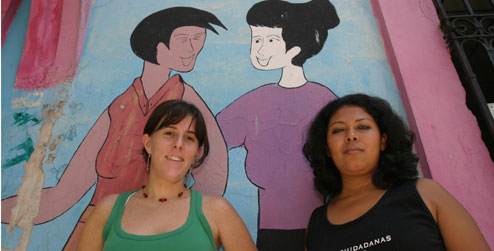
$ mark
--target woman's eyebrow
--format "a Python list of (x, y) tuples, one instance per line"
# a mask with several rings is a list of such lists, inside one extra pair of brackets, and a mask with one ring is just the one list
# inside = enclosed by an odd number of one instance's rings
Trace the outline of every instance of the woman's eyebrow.
[[(165, 126), (164, 128), (169, 128), (176, 129), (178, 128), (174, 125), (167, 125), (169, 126)], [(192, 130), (186, 130), (187, 133), (191, 133), (195, 135), (196, 133), (196, 131)]]
[(340, 121), (336, 121), (332, 123), (327, 126), (330, 127), (335, 124), (339, 123), (344, 124), (344, 122)]
[[(369, 118), (363, 117), (365, 118), (360, 118), (354, 121), (359, 122), (363, 120), (367, 120), (371, 122), (374, 122)], [(339, 123), (344, 124), (344, 122), (342, 121), (336, 121), (332, 123), (327, 126), (329, 127), (335, 124)]]
[(364, 120), (368, 120), (372, 122), (374, 122), (369, 118), (364, 118), (366, 117), (358, 119), (355, 121), (358, 122)]

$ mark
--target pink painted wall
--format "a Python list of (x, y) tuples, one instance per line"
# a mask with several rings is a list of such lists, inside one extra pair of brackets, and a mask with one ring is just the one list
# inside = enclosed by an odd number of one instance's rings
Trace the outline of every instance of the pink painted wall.
[(439, 28), (439, 21), (432, 0), (399, 1), (379, 0), (371, 0), (372, 5), (381, 30), (388, 58), (394, 74), (411, 127), (417, 135), (417, 151), (422, 159), (423, 174), (432, 178), (443, 185), (473, 216), (491, 247), (494, 247), (494, 195), (494, 164), (490, 158), (487, 148), (481, 139), (480, 131), (475, 118), (465, 104), (465, 93), (450, 57), (448, 50)]
[(17, 70), (17, 75), (14, 88), (26, 90), (35, 90), (54, 87), (60, 84), (72, 81), (76, 74), (83, 47), (86, 31), (88, 16), (92, 0), (48, 0), (46, 1), (31, 1), (30, 18), (21, 61)]
[(8, 31), (18, 9), (22, 1), (23, 0), (2, 0), (1, 5), (1, 44), (3, 48), (3, 45)]

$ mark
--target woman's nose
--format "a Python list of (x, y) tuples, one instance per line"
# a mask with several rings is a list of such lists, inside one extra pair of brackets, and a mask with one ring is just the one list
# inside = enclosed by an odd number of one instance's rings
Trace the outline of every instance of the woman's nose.
[(346, 143), (357, 142), (358, 140), (358, 136), (353, 133), (348, 133), (350, 134), (346, 135), (345, 141)]
[(177, 138), (174, 142), (173, 147), (178, 149), (182, 149), (183, 143), (182, 139), (180, 138), (182, 137), (177, 137)]

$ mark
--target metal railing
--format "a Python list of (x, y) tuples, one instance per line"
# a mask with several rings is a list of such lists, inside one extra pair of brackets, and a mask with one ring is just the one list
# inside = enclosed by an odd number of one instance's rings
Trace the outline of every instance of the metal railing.
[[(444, 37), (452, 54), (452, 58), (467, 93), (467, 105), (477, 118), (478, 123), (482, 133), (482, 138), (489, 149), (491, 157), (494, 160), (494, 119), (488, 107), (488, 103), (494, 103), (494, 0), (433, 0), (437, 10), (440, 19), (441, 27)], [(481, 64), (478, 60), (482, 60)]]

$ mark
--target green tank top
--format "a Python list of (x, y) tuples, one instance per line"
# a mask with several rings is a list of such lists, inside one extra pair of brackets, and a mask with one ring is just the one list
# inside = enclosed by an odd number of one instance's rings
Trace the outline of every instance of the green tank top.
[(202, 211), (202, 195), (195, 190), (191, 190), (190, 209), (189, 215), (184, 225), (173, 231), (161, 234), (153, 235), (136, 235), (125, 232), (121, 226), (121, 221), (123, 213), (127, 200), (134, 192), (129, 192), (120, 194), (117, 199), (108, 220), (103, 228), (104, 251), (115, 250), (123, 251), (128, 250), (156, 250), (191, 251), (195, 250), (200, 251), (218, 250), (215, 243), (211, 228), (207, 220)]

